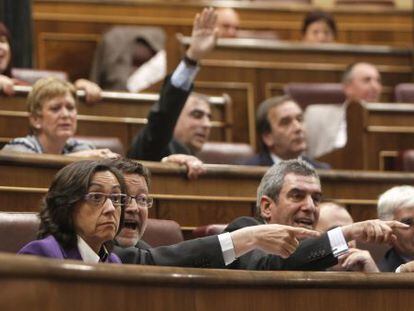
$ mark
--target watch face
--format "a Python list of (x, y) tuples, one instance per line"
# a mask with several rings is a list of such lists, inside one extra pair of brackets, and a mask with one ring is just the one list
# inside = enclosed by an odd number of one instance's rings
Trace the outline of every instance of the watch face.
[(185, 55), (183, 59), (186, 64), (190, 66), (197, 66), (198, 62), (190, 58), (186, 55)]

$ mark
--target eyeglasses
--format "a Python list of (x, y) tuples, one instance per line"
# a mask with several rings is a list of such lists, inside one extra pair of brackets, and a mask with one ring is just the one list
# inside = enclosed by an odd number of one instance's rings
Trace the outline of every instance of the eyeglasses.
[(133, 198), (136, 202), (138, 206), (143, 207), (151, 208), (153, 204), (153, 199), (152, 197), (148, 197), (144, 195), (141, 194), (141, 195), (132, 196), (128, 195), (126, 195), (126, 204), (128, 205), (132, 202)]
[(412, 218), (403, 218), (399, 221), (402, 223), (406, 224), (411, 227), (413, 227), (414, 225), (414, 219)]
[(108, 198), (110, 199), (114, 207), (121, 207), (127, 200), (127, 195), (125, 194), (119, 193), (107, 194), (99, 192), (90, 192), (84, 196), (84, 199), (88, 202), (100, 207), (105, 203)]

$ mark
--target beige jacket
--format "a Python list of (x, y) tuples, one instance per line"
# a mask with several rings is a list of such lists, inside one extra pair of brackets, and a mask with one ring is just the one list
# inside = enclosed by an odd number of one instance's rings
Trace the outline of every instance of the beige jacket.
[(346, 104), (335, 105), (333, 104), (320, 104), (316, 105), (311, 105), (307, 107), (304, 114), (304, 118), (307, 141), (307, 145), (308, 145), (306, 154), (312, 158), (317, 158), (334, 150), (336, 141), (342, 122), (346, 121)]
[(127, 81), (136, 69), (132, 64), (132, 46), (137, 38), (142, 38), (157, 52), (163, 49), (165, 44), (165, 33), (161, 28), (155, 27), (118, 26), (117, 26), (104, 33), (101, 41), (98, 45), (95, 54), (90, 76), (90, 80), (94, 81), (104, 89), (117, 90), (127, 90)]

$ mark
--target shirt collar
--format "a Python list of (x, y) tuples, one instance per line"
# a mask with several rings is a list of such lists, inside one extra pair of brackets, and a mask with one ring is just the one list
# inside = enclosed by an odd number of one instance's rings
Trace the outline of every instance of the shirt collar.
[(84, 262), (88, 263), (92, 263), (105, 262), (107, 259), (109, 254), (104, 244), (99, 252), (99, 255), (95, 253), (89, 245), (78, 235), (77, 238), (77, 244), (79, 252)]
[[(269, 152), (271, 153), (269, 153), (272, 160), (274, 164), (277, 164), (282, 161), (282, 159), (273, 153)], [(299, 156), (298, 159), (302, 160), (302, 156)]]

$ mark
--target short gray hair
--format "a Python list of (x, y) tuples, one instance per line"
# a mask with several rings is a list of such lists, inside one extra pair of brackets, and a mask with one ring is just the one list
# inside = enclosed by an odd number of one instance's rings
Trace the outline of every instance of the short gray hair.
[(367, 62), (353, 62), (347, 66), (342, 75), (342, 79), (341, 80), (342, 84), (346, 84), (352, 82), (350, 81), (354, 78), (353, 76), (355, 67), (356, 67), (360, 65), (367, 65), (375, 68), (376, 69), (377, 69), (375, 65), (371, 63)]
[(396, 210), (401, 209), (405, 209), (414, 208), (414, 187), (407, 185), (393, 187), (382, 194), (381, 194), (378, 200), (377, 211), (379, 219), (384, 220), (390, 220), (394, 219), (393, 215)]
[(282, 161), (270, 167), (263, 177), (257, 190), (256, 207), (256, 214), (259, 218), (260, 214), (260, 204), (262, 196), (266, 195), (276, 201), (278, 200), (280, 192), (282, 188), (284, 183), (284, 179), (287, 174), (292, 173), (296, 175), (305, 176), (311, 176), (315, 177), (319, 182), (319, 177), (313, 167), (305, 161), (297, 159)]

